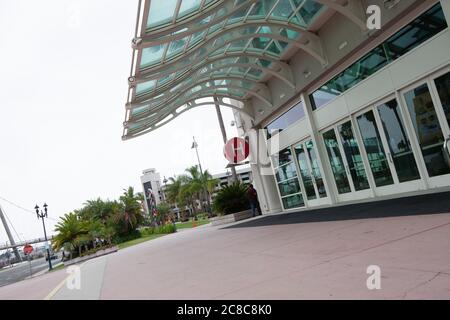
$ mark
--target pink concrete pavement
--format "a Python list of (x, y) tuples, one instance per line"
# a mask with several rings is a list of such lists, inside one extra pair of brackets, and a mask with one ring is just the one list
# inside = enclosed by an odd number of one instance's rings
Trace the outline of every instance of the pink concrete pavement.
[[(433, 299), (450, 299), (450, 214), (422, 215), (354, 220), (303, 223), (229, 229), (223, 229), (207, 226), (181, 232), (125, 249), (106, 257), (106, 266), (102, 270), (98, 298), (105, 299)], [(65, 273), (61, 270), (41, 277), (0, 288), (0, 299), (43, 298), (64, 278)], [(366, 268), (370, 265), (378, 265), (381, 269), (381, 290), (368, 290), (366, 286)], [(74, 293), (73, 298), (81, 298)]]

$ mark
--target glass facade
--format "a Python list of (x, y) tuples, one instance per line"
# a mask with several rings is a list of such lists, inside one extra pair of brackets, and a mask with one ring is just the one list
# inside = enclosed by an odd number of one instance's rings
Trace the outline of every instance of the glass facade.
[(421, 150), (429, 176), (432, 177), (450, 173), (450, 169), (443, 152), (445, 152), (443, 148), (444, 138), (439, 120), (431, 96), (427, 83), (405, 93), (405, 98), (409, 113)]
[(396, 33), (382, 44), (378, 46), (356, 62), (311, 94), (309, 96), (313, 110), (319, 108), (363, 80), (367, 78), (389, 63), (400, 57), (446, 28), (447, 25), (440, 3), (436, 5)]
[(357, 118), (358, 124), (363, 141), (365, 149), (374, 179), (377, 187), (393, 184), (394, 182), (386, 155), (373, 112), (369, 111)]
[(447, 123), (450, 129), (450, 72), (449, 72), (435, 80), (435, 84), (438, 92), (439, 97)]
[(396, 99), (394, 99), (378, 106), (377, 108), (382, 124), (383, 129), (385, 134), (390, 153), (392, 156), (397, 175), (399, 179), (399, 182), (403, 182), (420, 179), (420, 176), (415, 159), (405, 127), (402, 118), (400, 109)]
[(314, 186), (313, 180), (308, 163), (307, 156), (302, 144), (294, 147), (299, 167), (302, 180), (305, 190), (307, 199), (310, 200), (316, 199), (316, 194)]
[(283, 205), (285, 209), (289, 209), (302, 206), (304, 205), (304, 202), (295, 165), (293, 156), (291, 152), (290, 148), (285, 148), (278, 153), (278, 157), (272, 157), (272, 162), (274, 167), (277, 184), (280, 194)]
[(326, 148), (330, 164), (334, 177), (337, 189), (339, 194), (351, 192), (351, 187), (347, 175), (344, 161), (342, 158), (338, 143), (334, 129), (331, 129), (323, 134), (324, 143)]
[(353, 133), (352, 126), (350, 121), (349, 121), (337, 127), (340, 138), (347, 162), (351, 177), (356, 191), (367, 189), (369, 188), (369, 184), (367, 178), (364, 166), (359, 149), (358, 145)]
[(327, 197), (327, 195), (325, 185), (322, 176), (319, 164), (319, 161), (317, 157), (313, 142), (310, 140), (305, 143), (305, 144), (311, 166), (313, 176), (318, 190), (319, 196), (321, 198)]
[(294, 106), (266, 126), (265, 128), (267, 131), (267, 138), (269, 138), (276, 134), (285, 129), (297, 121), (305, 117), (305, 115), (303, 102), (299, 102)]

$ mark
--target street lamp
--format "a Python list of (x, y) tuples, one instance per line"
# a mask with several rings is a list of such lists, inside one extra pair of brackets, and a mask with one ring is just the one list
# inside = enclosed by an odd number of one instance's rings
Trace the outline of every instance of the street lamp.
[(48, 212), (47, 208), (48, 206), (45, 202), (43, 206), (45, 211), (39, 210), (40, 209), (38, 205), (35, 206), (35, 210), (37, 215), (38, 220), (40, 217), (42, 220), (43, 227), (45, 240), (46, 244), (47, 255), (49, 264), (49, 270), (52, 270), (52, 266), (50, 252), (49, 246), (47, 238), (45, 225), (44, 218), (48, 218)]
[(167, 187), (167, 183), (168, 181), (164, 175), (163, 181), (164, 185), (163, 197), (165, 202), (166, 201), (167, 203), (166, 195)]
[(195, 142), (195, 137), (193, 137), (193, 142), (191, 148), (192, 149), (194, 149), (195, 148), (199, 166), (200, 173), (203, 184), (204, 183), (203, 187), (204, 191), (205, 198), (206, 197), (208, 208), (207, 208), (209, 217), (211, 214), (211, 206), (209, 197), (206, 186), (206, 181), (204, 180), (204, 176), (200, 161), (199, 155), (198, 152), (198, 145), (196, 141)]

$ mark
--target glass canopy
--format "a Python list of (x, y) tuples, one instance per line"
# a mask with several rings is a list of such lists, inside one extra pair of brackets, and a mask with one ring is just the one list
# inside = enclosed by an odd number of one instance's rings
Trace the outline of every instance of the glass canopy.
[(157, 124), (166, 118), (172, 119), (177, 116), (176, 110), (183, 106), (188, 105), (183, 110), (189, 109), (189, 104), (195, 100), (210, 96), (218, 96), (244, 101), (252, 96), (270, 104), (270, 98), (264, 89), (264, 81), (280, 71), (279, 62), (283, 60), (289, 49), (293, 47), (301, 48), (310, 37), (318, 37), (310, 31), (311, 24), (328, 8), (321, 1), (309, 0), (141, 0), (136, 36), (133, 40), (134, 51), (132, 73), (129, 79), (129, 93), (124, 131), (124, 138), (130, 138), (155, 129)]

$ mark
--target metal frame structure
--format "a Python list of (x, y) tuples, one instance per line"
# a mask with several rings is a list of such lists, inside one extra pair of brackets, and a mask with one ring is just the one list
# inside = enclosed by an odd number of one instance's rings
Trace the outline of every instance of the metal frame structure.
[[(135, 35), (132, 41), (133, 51), (123, 135), (123, 139), (133, 138), (156, 129), (193, 107), (216, 104), (206, 98), (217, 97), (217, 104), (237, 109), (253, 118), (252, 100), (269, 107), (273, 106), (272, 92), (267, 83), (272, 77), (280, 79), (290, 88), (295, 88), (295, 79), (290, 65), (286, 61), (300, 49), (324, 66), (328, 63), (320, 38), (313, 28), (314, 24), (322, 15), (337, 12), (356, 24), (361, 30), (365, 31), (365, 16), (360, 1), (354, 0), (170, 0), (163, 1), (139, 0)], [(233, 104), (226, 101), (228, 99), (236, 100)]]

